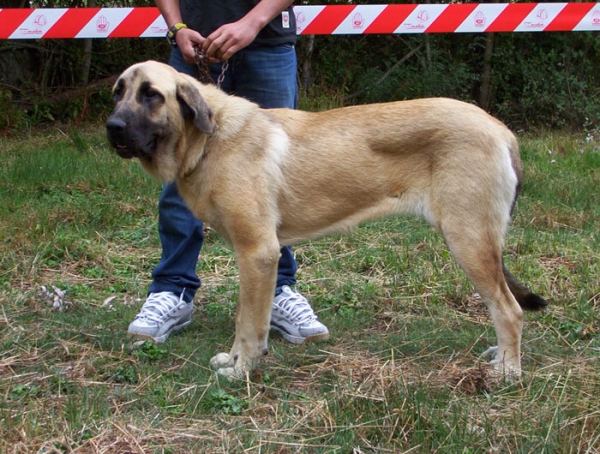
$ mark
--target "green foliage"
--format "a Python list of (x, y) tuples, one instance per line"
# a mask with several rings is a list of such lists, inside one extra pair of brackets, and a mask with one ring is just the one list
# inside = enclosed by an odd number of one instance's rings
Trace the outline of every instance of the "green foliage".
[(20, 129), (25, 123), (25, 112), (19, 109), (16, 109), (13, 104), (13, 94), (7, 89), (0, 86), (0, 134), (4, 131), (12, 129)]
[(130, 364), (126, 364), (118, 367), (110, 376), (109, 380), (115, 383), (130, 384), (137, 384), (139, 380), (137, 372), (135, 368)]
[(597, 34), (589, 33), (551, 33), (543, 36), (537, 35), (505, 34), (498, 36), (493, 65), (496, 90), (495, 108), (500, 116), (512, 124), (517, 124), (522, 127), (540, 126), (581, 130), (591, 121), (597, 128), (600, 115), (600, 88), (599, 79), (600, 45), (597, 39)]
[(40, 394), (41, 390), (37, 386), (32, 384), (26, 385), (17, 385), (12, 388), (9, 393), (8, 398), (14, 400), (20, 400), (28, 398), (34, 398)]
[(248, 404), (247, 400), (237, 396), (228, 393), (222, 389), (216, 389), (215, 391), (211, 392), (209, 397), (205, 401), (204, 405), (207, 411), (213, 413), (220, 413), (228, 415), (240, 415), (244, 410), (248, 408)]
[[(168, 57), (169, 47), (166, 40), (156, 39), (92, 39), (92, 57), (88, 80), (85, 80), (83, 63), (85, 59), (84, 39), (51, 39), (25, 45), (18, 41), (0, 41), (0, 65), (0, 69), (6, 69), (0, 76), (0, 83), (9, 88), (0, 87), (0, 132), (17, 132), (27, 127), (48, 124), (56, 121), (65, 122), (88, 120), (96, 121), (106, 117), (112, 108), (112, 97), (110, 92), (114, 76), (120, 73), (127, 67), (142, 60), (152, 59), (166, 61)], [(143, 2), (141, 6), (150, 6), (150, 2)], [(88, 85), (84, 90), (81, 85)], [(70, 4), (62, 6), (74, 7)]]
[(141, 358), (144, 358), (150, 361), (154, 361), (165, 358), (168, 354), (168, 350), (164, 347), (154, 343), (151, 341), (146, 341), (139, 346), (134, 350), (134, 354), (135, 354)]

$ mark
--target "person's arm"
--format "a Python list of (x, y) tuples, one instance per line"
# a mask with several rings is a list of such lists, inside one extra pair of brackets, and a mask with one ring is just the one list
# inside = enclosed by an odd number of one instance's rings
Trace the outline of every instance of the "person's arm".
[[(223, 25), (208, 36), (202, 46), (203, 50), (208, 56), (223, 60), (227, 60), (235, 53), (251, 44), (259, 33), (264, 27), (293, 3), (293, 0), (261, 0), (258, 4), (241, 19), (233, 23)], [(174, 0), (158, 0), (170, 2)]]
[[(205, 40), (197, 31), (187, 28), (182, 28), (176, 34), (175, 39), (184, 59), (188, 63), (194, 63), (196, 60), (196, 53), (195, 48), (196, 46), (201, 48)], [(168, 28), (170, 28), (177, 23), (185, 23), (181, 16), (179, 0), (155, 0), (156, 5), (164, 19)]]

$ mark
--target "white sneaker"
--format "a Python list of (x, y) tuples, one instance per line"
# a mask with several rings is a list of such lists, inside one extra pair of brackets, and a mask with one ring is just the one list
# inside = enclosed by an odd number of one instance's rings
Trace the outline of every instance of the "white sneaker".
[(160, 292), (156, 293), (150, 293), (140, 312), (131, 323), (128, 328), (128, 333), (140, 338), (150, 339), (157, 343), (161, 343), (167, 340), (170, 335), (177, 333), (187, 326), (191, 323), (191, 314), (193, 307), (193, 302), (186, 302), (183, 298), (183, 294), (178, 297), (175, 293), (169, 292)]
[(329, 332), (326, 326), (320, 322), (305, 297), (288, 286), (283, 286), (280, 294), (276, 296), (273, 302), (271, 317), (271, 328), (279, 333), (288, 341), (295, 344), (301, 344), (307, 341), (320, 341), (329, 339)]

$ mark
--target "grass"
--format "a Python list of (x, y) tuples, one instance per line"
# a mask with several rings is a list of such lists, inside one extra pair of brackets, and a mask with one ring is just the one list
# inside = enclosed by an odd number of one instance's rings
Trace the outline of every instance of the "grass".
[[(0, 142), (0, 453), (333, 453), (600, 453), (600, 270), (598, 233), (600, 229), (600, 155), (598, 142), (575, 136), (549, 133), (520, 137), (527, 177), (508, 239), (505, 262), (517, 276), (553, 303), (544, 313), (527, 315), (524, 337), (524, 378), (518, 383), (492, 383), (480, 354), (496, 341), (489, 317), (438, 235), (421, 221), (401, 218), (370, 223), (345, 236), (331, 237), (297, 246), (299, 287), (333, 333), (330, 342), (295, 347), (273, 335), (270, 355), (250, 383), (229, 383), (219, 380), (207, 365), (211, 356), (231, 345), (237, 286), (237, 272), (230, 248), (216, 233), (210, 233), (197, 269), (203, 281), (191, 327), (162, 345), (132, 343), (126, 336), (126, 326), (138, 311), (160, 252), (156, 227), (156, 204), (160, 187), (132, 163), (118, 159), (109, 149), (101, 127), (33, 134)], [(55, 288), (67, 294), (54, 300)]]

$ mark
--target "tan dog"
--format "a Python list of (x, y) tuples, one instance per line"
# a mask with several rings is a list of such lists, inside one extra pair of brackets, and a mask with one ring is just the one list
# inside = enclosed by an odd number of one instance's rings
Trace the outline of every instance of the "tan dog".
[(442, 98), (357, 106), (313, 113), (284, 109), (264, 110), (240, 97), (230, 96), (211, 85), (205, 85), (159, 62), (145, 62), (128, 68), (113, 87), (116, 105), (107, 123), (108, 139), (121, 157), (138, 158), (146, 172), (164, 182), (176, 181), (182, 198), (198, 218), (210, 224), (232, 244), (239, 265), (240, 291), (236, 319), (236, 335), (231, 352), (216, 355), (210, 362), (223, 375), (242, 378), (268, 350), (267, 342), (280, 247), (335, 232), (345, 231), (357, 224), (377, 217), (411, 213), (424, 217), (441, 233), (454, 256), (491, 312), (498, 340), (493, 363), (499, 372), (517, 376), (521, 374), (520, 348), (524, 309), (534, 310), (544, 307), (547, 302), (520, 285), (503, 266), (502, 253), (505, 235), (523, 175), (517, 142), (512, 133), (501, 123), (473, 105)]

